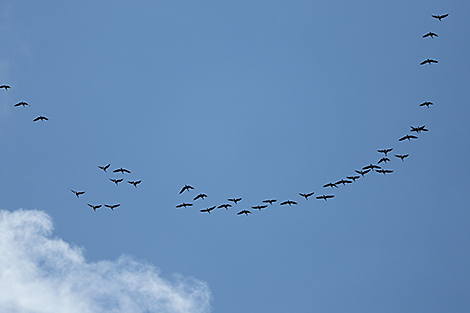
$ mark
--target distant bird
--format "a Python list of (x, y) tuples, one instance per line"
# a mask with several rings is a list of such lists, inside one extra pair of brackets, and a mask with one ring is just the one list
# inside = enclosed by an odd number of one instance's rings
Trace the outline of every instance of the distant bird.
[(369, 169), (373, 171), (376, 169), (381, 169), (381, 167), (376, 165), (370, 164), (368, 165), (363, 167), (362, 169), (364, 170)]
[(201, 209), (200, 212), (206, 212), (210, 214), (210, 211), (214, 210), (216, 207), (217, 206), (212, 206), (212, 207), (204, 209)]
[(430, 15), (434, 18), (439, 19), (440, 22), (443, 18), (445, 18), (450, 14), (446, 13), (448, 14), (438, 15)]
[(39, 120), (43, 121), (46, 120), (48, 121), (49, 119), (47, 117), (43, 116), (40, 116), (36, 117), (34, 120), (33, 118), (33, 122), (35, 122)]
[(227, 200), (233, 202), (236, 204), (238, 204), (236, 203), (242, 200), (242, 198), (231, 198)]
[(303, 193), (299, 193), (299, 195), (303, 197), (307, 200), (309, 199), (307, 198), (311, 196), (315, 193), (313, 192), (305, 194)]
[(344, 187), (346, 183), (352, 183), (352, 181), (342, 179), (334, 184), (337, 184), (335, 185), (342, 184), (343, 184)]
[(378, 164), (382, 163), (382, 162), (386, 163), (390, 161), (390, 159), (386, 157), (381, 158), (378, 162)]
[(421, 103), (420, 106), (427, 106), (429, 108), (430, 105), (433, 105), (433, 103), (428, 101)]
[(387, 148), (389, 149), (384, 149), (376, 150), (380, 153), (384, 153), (385, 156), (387, 156), (388, 152), (390, 152), (394, 149), (392, 148)]
[(261, 201), (264, 203), (269, 203), (270, 205), (274, 205), (272, 204), (278, 200), (276, 199), (269, 199)]
[(429, 32), (421, 37), (425, 38), (430, 36), (432, 39), (433, 37), (434, 36), (438, 37), (438, 35), (432, 32)]
[(203, 201), (206, 196), (207, 198), (207, 195), (203, 193), (198, 194), (193, 200), (195, 200), (193, 201), (200, 199), (200, 197)]
[(348, 176), (345, 178), (351, 179), (354, 183), (355, 181), (356, 180), (360, 178), (360, 176)]
[(398, 158), (399, 158), (403, 161), (405, 161), (403, 160), (409, 156), (409, 154), (401, 155), (400, 155), (396, 154), (395, 156)]
[(410, 126), (411, 127), (411, 131), (413, 132), (420, 133), (422, 131), (427, 131), (429, 130), (425, 128), (425, 125), (416, 127)]
[(85, 191), (76, 191), (71, 189), (71, 190), (77, 197), (78, 199), (79, 197), (79, 196), (85, 193)]
[(136, 181), (128, 181), (128, 183), (134, 185), (135, 188), (137, 188), (137, 185), (141, 183), (142, 181), (143, 180), (140, 180)]
[(183, 201), (183, 203), (176, 206), (176, 208), (180, 208), (183, 207), (185, 208), (189, 206), (193, 206), (193, 204), (189, 203), (184, 203)]
[(30, 105), (26, 102), (22, 101), (14, 105), (16, 107), (23, 106), (23, 107), (27, 106), (30, 107)]
[(227, 209), (233, 205), (226, 203), (224, 204), (222, 204), (217, 207), (218, 208), (225, 208), (227, 210), (229, 210)]
[(418, 137), (413, 135), (410, 135), (406, 134), (408, 135), (404, 136), (398, 140), (401, 141), (406, 140), (406, 139), (410, 141), (412, 139), (418, 139)]
[(365, 177), (363, 176), (371, 171), (370, 169), (364, 171), (360, 170), (355, 170), (355, 172), (359, 174), (363, 177)]
[(102, 205), (96, 205), (88, 204), (88, 206), (90, 206), (96, 213), (96, 209), (100, 208)]
[(324, 199), (326, 201), (328, 201), (326, 200), (334, 197), (334, 195), (323, 195), (321, 196), (317, 196), (316, 199)]
[(130, 171), (126, 169), (121, 167), (122, 168), (120, 168), (113, 170), (113, 173), (121, 172), (122, 174), (126, 173), (130, 173), (128, 174), (132, 173)]
[(12, 88), (8, 85), (2, 85), (1, 84), (0, 89), (3, 88), (7, 91), (8, 91), (8, 89)]
[(437, 60), (429, 59), (429, 58), (425, 60), (420, 63), (420, 65), (422, 65), (427, 64), (427, 63), (431, 65), (433, 63), (438, 63), (438, 62)]
[(119, 204), (109, 205), (105, 204), (104, 206), (111, 209), (113, 211), (115, 211), (113, 210), (121, 205)]
[(253, 214), (248, 210), (244, 210), (239, 212), (238, 211), (237, 215), (246, 214), (244, 215)]
[(251, 207), (254, 209), (257, 209), (261, 211), (262, 209), (267, 208), (267, 205), (259, 205)]
[(111, 178), (109, 179), (117, 185), (124, 180), (122, 178), (120, 179), (115, 179)]
[(375, 172), (380, 173), (381, 173), (385, 175), (386, 174), (391, 173), (394, 171), (392, 170), (384, 169), (380, 169)]
[(105, 172), (107, 172), (107, 170), (110, 166), (110, 164), (109, 164), (105, 166), (97, 166)]
[(334, 183), (330, 182), (322, 186), (324, 187), (327, 188), (325, 187), (338, 188), (338, 186)]
[(188, 192), (190, 189), (194, 189), (195, 188), (189, 185), (185, 185), (180, 191), (179, 194), (183, 194), (182, 193), (187, 190)]
[(287, 200), (283, 202), (279, 205), (284, 205), (288, 204), (290, 206), (293, 204), (297, 205), (297, 202), (291, 200)]

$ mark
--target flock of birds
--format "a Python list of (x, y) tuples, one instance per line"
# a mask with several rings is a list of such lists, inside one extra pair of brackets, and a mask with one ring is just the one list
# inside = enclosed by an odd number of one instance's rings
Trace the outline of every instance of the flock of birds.
[[(388, 155), (394, 148), (387, 148), (383, 149), (378, 149), (377, 152), (383, 154), (382, 158), (378, 160), (377, 164), (371, 164), (365, 166), (358, 170), (355, 170), (355, 174), (334, 182), (329, 182), (323, 185), (323, 188), (329, 188), (333, 189), (337, 188), (341, 185), (345, 186), (354, 182), (372, 171), (384, 175), (393, 173), (393, 170), (383, 168), (378, 164), (392, 162)], [(216, 209), (222, 209), (229, 210), (233, 205), (237, 205), (243, 199), (240, 197), (227, 199), (230, 203), (224, 203), (200, 209), (200, 212), (209, 214)], [(418, 139), (417, 134), (428, 131), (424, 125), (420, 126), (411, 126), (410, 131), (416, 134), (407, 134), (399, 138), (398, 141), (402, 141), (414, 139)], [(250, 208), (261, 211), (269, 206), (272, 206), (279, 200), (275, 199), (264, 199), (261, 203)], [(315, 197), (316, 199), (326, 201), (335, 197), (333, 194), (322, 194)], [(195, 188), (190, 185), (184, 185), (178, 194), (188, 193)], [(175, 206), (178, 209), (192, 207), (194, 204), (190, 202), (183, 202)], [(113, 173), (129, 174), (132, 172), (127, 169), (121, 167), (113, 170)], [(203, 200), (208, 197), (206, 193), (198, 193), (191, 201)], [(306, 193), (299, 193), (299, 196), (307, 200), (314, 195), (314, 191)], [(281, 205), (298, 205), (296, 201), (288, 199), (279, 203)], [(105, 204), (103, 205), (113, 211), (122, 204), (118, 203), (116, 204)], [(420, 65), (438, 63), (438, 61), (428, 58), (420, 63)], [(118, 185), (125, 180), (122, 178), (108, 178), (111, 182)], [(136, 188), (143, 180), (128, 180), (127, 182)], [(15, 104), (14, 107), (31, 107), (27, 102), (22, 101)], [(49, 121), (47, 117), (41, 115), (33, 119), (33, 122), (40, 121)], [(429, 32), (422, 36), (423, 38), (432, 37), (430, 38), (439, 37), (435, 32)], [(403, 161), (410, 155), (408, 154), (394, 154), (395, 157)], [(103, 206), (100, 204), (93, 204), (87, 203), (87, 205), (95, 211)], [(248, 215), (253, 213), (248, 209), (243, 209), (236, 214), (239, 215)], [(70, 190), (78, 198), (86, 193), (84, 191)], [(440, 21), (450, 14), (444, 14), (442, 15), (430, 15)], [(418, 105), (429, 108), (434, 103), (426, 101)], [(112, 164), (97, 167), (106, 173)], [(0, 85), (0, 89), (4, 89), (7, 91), (12, 87), (5, 85)]]

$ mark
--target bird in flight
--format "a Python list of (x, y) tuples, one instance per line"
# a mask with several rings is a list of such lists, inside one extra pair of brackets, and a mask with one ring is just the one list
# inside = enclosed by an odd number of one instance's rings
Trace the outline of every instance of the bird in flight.
[(236, 204), (238, 204), (236, 203), (242, 200), (242, 198), (231, 198), (227, 200), (233, 202)]
[(364, 175), (370, 172), (370, 169), (364, 171), (360, 170), (355, 170), (355, 172), (359, 174), (363, 177), (364, 177)]
[(110, 164), (109, 164), (105, 166), (97, 166), (105, 172), (107, 172), (107, 170), (110, 166)]
[(23, 106), (23, 107), (27, 106), (30, 107), (30, 105), (26, 102), (22, 101), (14, 105), (16, 107)]
[(259, 205), (251, 207), (254, 209), (257, 209), (261, 211), (262, 209), (267, 208), (267, 205)]
[(413, 132), (420, 133), (422, 131), (427, 131), (429, 130), (425, 128), (425, 125), (417, 127), (415, 127), (411, 126), (411, 131)]
[(316, 199), (324, 199), (326, 201), (328, 201), (326, 200), (334, 197), (334, 195), (320, 195), (322, 196), (317, 196)]
[(370, 164), (366, 166), (361, 169), (364, 170), (369, 169), (373, 171), (376, 169), (381, 169), (381, 167), (376, 165)]
[(11, 88), (9, 85), (2, 85), (1, 84), (0, 89), (3, 88), (7, 91), (7, 90)]
[(438, 63), (438, 62), (437, 60), (429, 59), (429, 58), (425, 60), (420, 63), (420, 65), (422, 65), (427, 64), (427, 63), (431, 65), (433, 63)]
[(418, 137), (413, 135), (410, 135), (406, 134), (408, 135), (404, 136), (398, 140), (401, 141), (406, 140), (406, 139), (410, 141), (412, 139), (418, 139)]
[(96, 205), (88, 204), (88, 206), (90, 206), (96, 213), (96, 209), (100, 208), (102, 205)]
[(121, 172), (122, 174), (127, 173), (131, 174), (129, 173), (131, 173), (130, 171), (126, 169), (121, 167), (121, 168), (113, 170), (113, 173)]
[(183, 194), (182, 193), (187, 190), (188, 192), (190, 189), (194, 189), (195, 188), (189, 185), (185, 185), (180, 191), (179, 194)]
[(390, 152), (394, 149), (392, 148), (387, 148), (389, 149), (384, 149), (376, 150), (380, 153), (384, 153), (385, 156), (387, 156), (388, 152)]
[(380, 173), (381, 173), (385, 175), (386, 174), (391, 173), (394, 171), (392, 170), (384, 169), (380, 169), (375, 172)]
[(122, 178), (120, 179), (115, 179), (111, 178), (109, 179), (117, 185), (124, 180)]
[(344, 187), (346, 183), (352, 183), (352, 181), (342, 179), (334, 184), (337, 184), (335, 185), (342, 184), (343, 184)]
[(386, 157), (381, 158), (378, 162), (379, 165), (382, 161), (383, 162), (386, 163), (390, 161), (390, 159)]
[(307, 198), (311, 196), (315, 193), (313, 192), (307, 194), (301, 193), (298, 194), (303, 197), (307, 200), (309, 199)]
[(346, 178), (350, 179), (355, 182), (355, 180), (359, 179), (361, 177), (359, 176), (347, 176)]
[(438, 15), (431, 15), (432, 17), (438, 19), (440, 21), (444, 18), (445, 18), (450, 14), (446, 13), (448, 14)]
[(207, 195), (203, 193), (198, 194), (193, 200), (194, 200), (194, 201), (201, 198), (203, 201), (206, 196), (207, 198)]
[(432, 32), (429, 32), (421, 37), (425, 38), (431, 36), (429, 37), (433, 38), (433, 36), (439, 37), (438, 36), (437, 34)]
[(115, 211), (113, 210), (121, 205), (119, 204), (109, 205), (105, 204), (104, 206), (111, 209), (113, 211)]
[(396, 154), (395, 156), (398, 158), (399, 158), (403, 161), (405, 161), (403, 160), (409, 156), (409, 154), (401, 155), (400, 155)]
[(77, 197), (78, 199), (79, 197), (79, 196), (85, 193), (85, 191), (76, 191), (71, 189), (71, 190)]
[(261, 201), (264, 203), (269, 203), (270, 205), (274, 205), (272, 204), (278, 200), (276, 199), (269, 199)]
[(293, 204), (297, 205), (297, 202), (291, 200), (287, 200), (283, 202), (279, 205), (284, 205), (288, 204), (290, 206)]
[(229, 210), (227, 209), (233, 205), (226, 203), (224, 204), (222, 204), (217, 207), (218, 208), (225, 208), (227, 210)]
[(194, 205), (190, 203), (186, 203), (184, 202), (176, 206), (176, 208), (179, 208), (184, 207), (185, 208), (189, 206), (193, 206)]
[(39, 116), (37, 117), (32, 121), (35, 122), (39, 120), (43, 121), (46, 120), (48, 121), (49, 119), (47, 117), (43, 116)]
[(425, 102), (420, 104), (420, 106), (427, 106), (429, 108), (430, 105), (434, 105), (433, 104), (432, 102), (427, 101)]
[(334, 183), (330, 182), (322, 186), (324, 187), (327, 188), (325, 187), (338, 188), (338, 186)]
[(216, 207), (217, 206), (212, 206), (212, 207), (204, 209), (199, 210), (202, 212), (206, 212), (210, 214), (210, 211), (214, 210)]
[(128, 181), (128, 183), (134, 185), (135, 188), (137, 188), (137, 185), (141, 183), (141, 180), (137, 180), (139, 181)]
[(248, 210), (244, 210), (239, 212), (238, 211), (237, 215), (246, 214), (244, 215), (253, 214)]

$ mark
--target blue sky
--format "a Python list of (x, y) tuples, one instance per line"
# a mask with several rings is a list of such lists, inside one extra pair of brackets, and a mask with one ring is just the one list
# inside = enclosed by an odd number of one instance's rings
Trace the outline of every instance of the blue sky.
[[(122, 292), (135, 302), (134, 312), (208, 312), (443, 312), (469, 312), (469, 286), (469, 168), (466, 160), (469, 153), (468, 58), (470, 27), (467, 16), (470, 4), (463, 2), (426, 1), (382, 3), (371, 1), (314, 3), (310, 1), (176, 1), (119, 3), (108, 1), (52, 2), (17, 1), (3, 6), (0, 12), (0, 83), (11, 85), (10, 91), (0, 90), (1, 189), (0, 194), (4, 231), (0, 249), (8, 253), (4, 263), (14, 264), (18, 255), (25, 255), (37, 271), (12, 277), (7, 283), (21, 291), (26, 281), (42, 276), (46, 287), (55, 284), (45, 278), (54, 276), (66, 286), (78, 286), (76, 294), (44, 296), (44, 307), (75, 313), (76, 306), (62, 307), (60, 303), (90, 303), (89, 312), (126, 312), (130, 307), (92, 298), (90, 289), (75, 276), (61, 275), (69, 269), (57, 254), (75, 260), (73, 268), (94, 268), (107, 263), (105, 271), (82, 271), (99, 284), (120, 285), (120, 276), (110, 279), (105, 273), (131, 272), (137, 282), (144, 276), (150, 286), (165, 286), (148, 293), (130, 286)], [(331, 190), (321, 186), (340, 180), (382, 157), (376, 150), (393, 147), (392, 154), (411, 154), (404, 162), (393, 156), (386, 167), (395, 171), (389, 175), (370, 173), (350, 185)], [(27, 312), (50, 312), (23, 308), (25, 296), (13, 293), (0, 299), (0, 306)], [(274, 205), (245, 217), (235, 214), (272, 197), (279, 201)], [(227, 202), (230, 197), (243, 197), (241, 202), (228, 210), (215, 210), (209, 215), (198, 210)], [(410, 133), (410, 126), (426, 125), (429, 131), (418, 135), (418, 140), (399, 142), (398, 138)], [(17, 223), (30, 230), (24, 244), (16, 244)], [(110, 170), (126, 167), (132, 174), (103, 173), (97, 166), (110, 163)], [(113, 212), (103, 207), (95, 212), (87, 204), (122, 204)], [(108, 178), (143, 181), (136, 189), (125, 181), (117, 187)], [(152, 296), (180, 300), (162, 309)], [(39, 257), (27, 246), (39, 238), (44, 247)], [(190, 209), (175, 209), (182, 201), (195, 203)], [(294, 207), (278, 205), (287, 198), (299, 203)], [(326, 202), (314, 197), (332, 193), (336, 197)], [(297, 194), (315, 191), (313, 198), (304, 200)], [(427, 58), (439, 60), (438, 64), (419, 66)], [(429, 30), (439, 34), (439, 38), (421, 38)], [(451, 14), (440, 23), (431, 14)], [(205, 200), (191, 201), (199, 192), (209, 195)], [(38, 115), (48, 116), (49, 121), (32, 123)], [(70, 189), (87, 191), (78, 200)], [(196, 189), (178, 194), (185, 183)], [(429, 109), (418, 105), (426, 100), (435, 103)], [(29, 102), (30, 107), (13, 107), (19, 101)], [(45, 269), (41, 259), (49, 259), (51, 266)], [(172, 290), (161, 297), (160, 290)]]

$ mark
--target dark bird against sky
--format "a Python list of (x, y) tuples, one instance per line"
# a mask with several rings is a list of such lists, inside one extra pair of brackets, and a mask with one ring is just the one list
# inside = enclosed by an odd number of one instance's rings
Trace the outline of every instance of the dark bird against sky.
[(179, 208), (184, 207), (185, 208), (189, 206), (193, 206), (194, 205), (190, 203), (186, 203), (184, 202), (176, 206), (176, 208)]
[(115, 179), (111, 178), (109, 179), (117, 185), (124, 180), (122, 178), (120, 179)]
[(297, 205), (297, 202), (291, 200), (287, 200), (283, 202), (279, 205), (287, 205), (287, 203), (290, 207), (292, 204)]
[(399, 155), (401, 154), (399, 154), (394, 155), (398, 158), (399, 158), (403, 161), (405, 161), (403, 160), (409, 156), (409, 154)]
[(433, 103), (428, 101), (421, 103), (420, 106), (427, 106), (429, 108), (430, 105), (433, 105)]
[(316, 199), (322, 199), (326, 201), (328, 201), (326, 200), (334, 197), (334, 195), (320, 195), (322, 196), (317, 196)]
[(22, 101), (14, 105), (14, 107), (18, 107), (21, 106), (25, 107), (26, 106), (30, 107), (30, 105), (26, 102)]
[(420, 63), (420, 65), (424, 65), (427, 64), (431, 65), (433, 63), (438, 63), (438, 61), (437, 60), (429, 59), (429, 58), (425, 60)]
[(88, 204), (88, 206), (90, 206), (96, 213), (96, 209), (100, 208), (102, 205), (96, 205)]
[(429, 130), (425, 128), (425, 125), (421, 126), (419, 126), (415, 127), (411, 126), (411, 131), (413, 132), (420, 133), (422, 131), (427, 131)]
[(307, 200), (309, 199), (307, 198), (311, 196), (315, 193), (313, 192), (309, 193), (306, 194), (304, 193), (299, 193), (299, 195), (303, 197)]
[(115, 211), (113, 210), (121, 205), (119, 204), (109, 205), (105, 204), (104, 206), (112, 210), (113, 211)]
[(233, 202), (236, 204), (238, 204), (236, 203), (242, 200), (242, 198), (231, 198), (227, 200)]
[(185, 185), (180, 191), (179, 194), (182, 194), (184, 191), (188, 191), (195, 188), (189, 185)]
[(76, 191), (71, 189), (71, 190), (77, 197), (78, 199), (79, 197), (79, 196), (84, 194), (86, 192), (84, 191)]
[(261, 201), (264, 203), (269, 203), (270, 205), (274, 205), (272, 204), (278, 200), (276, 199), (269, 199)]
[(128, 181), (128, 183), (134, 185), (135, 188), (137, 188), (137, 185), (141, 183), (143, 181), (139, 180), (137, 181)]
[(432, 17), (438, 19), (440, 21), (448, 16), (450, 14), (446, 13), (448, 14), (438, 15), (431, 15)]
[(49, 119), (47, 117), (43, 116), (40, 116), (36, 117), (34, 120), (33, 118), (33, 122), (40, 121), (38, 120), (44, 121), (44, 120), (48, 121)]
[(376, 150), (380, 153), (384, 153), (385, 156), (387, 156), (388, 152), (390, 152), (394, 149), (392, 148), (386, 148), (388, 149), (384, 149)]
[(207, 195), (203, 193), (198, 194), (193, 200), (195, 200), (193, 201), (200, 199), (204, 200), (205, 197), (207, 197)]
[(2, 88), (6, 90), (7, 92), (8, 90), (8, 89), (12, 88), (8, 85), (2, 85), (1, 84), (0, 89)]
[(107, 172), (107, 170), (110, 166), (110, 164), (105, 165), (107, 166), (97, 166), (105, 172)]
[(243, 210), (239, 212), (238, 211), (237, 215), (245, 214), (246, 215), (251, 214), (253, 213), (248, 210)]
[(403, 141), (407, 139), (407, 140), (411, 141), (411, 139), (418, 139), (418, 137), (416, 136), (407, 134), (407, 135), (404, 136), (399, 139), (399, 141)]
[(132, 173), (130, 171), (126, 169), (121, 167), (122, 168), (120, 168), (113, 170), (113, 173), (121, 172), (122, 174), (126, 173), (130, 173), (128, 174)]
[(212, 207), (204, 209), (201, 209), (200, 212), (206, 212), (210, 214), (210, 211), (214, 210), (216, 207), (217, 206), (212, 206)]
[(421, 37), (425, 38), (428, 37), (434, 38), (432, 37), (434, 36), (438, 37), (438, 35), (432, 32), (429, 32)]

